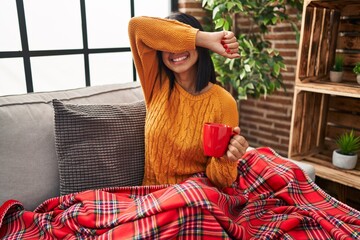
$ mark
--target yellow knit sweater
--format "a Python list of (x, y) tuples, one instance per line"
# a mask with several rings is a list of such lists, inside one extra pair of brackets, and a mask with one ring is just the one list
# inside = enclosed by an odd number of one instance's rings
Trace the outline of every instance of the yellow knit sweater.
[(235, 181), (237, 174), (236, 162), (231, 161), (221, 158), (211, 158), (204, 156), (202, 144), (202, 127), (205, 122), (212, 122), (223, 123), (234, 127), (238, 125), (238, 114), (235, 100), (229, 93), (218, 85), (214, 85), (207, 91), (199, 95), (191, 95), (176, 83), (172, 93), (168, 99), (169, 86), (168, 80), (161, 85), (158, 73), (158, 63), (156, 55), (157, 50), (169, 52), (182, 52), (188, 50), (195, 49), (195, 37), (198, 30), (176, 21), (149, 17), (134, 17), (129, 24), (129, 32), (130, 42), (135, 64), (142, 85), (146, 103), (147, 111), (145, 130), (145, 171), (143, 185), (168, 184), (179, 183), (195, 173), (205, 171), (210, 180), (219, 187), (229, 186)]

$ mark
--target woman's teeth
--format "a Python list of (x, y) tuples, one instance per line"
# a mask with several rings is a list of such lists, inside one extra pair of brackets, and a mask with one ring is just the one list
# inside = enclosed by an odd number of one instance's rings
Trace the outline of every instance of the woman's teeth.
[(178, 62), (186, 59), (187, 57), (188, 56), (185, 56), (181, 57), (172, 59), (173, 62)]

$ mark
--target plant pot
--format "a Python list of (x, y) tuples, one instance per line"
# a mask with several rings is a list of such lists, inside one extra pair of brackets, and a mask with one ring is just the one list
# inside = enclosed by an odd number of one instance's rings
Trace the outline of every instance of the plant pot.
[(343, 74), (343, 72), (330, 71), (330, 81), (333, 82), (337, 82), (335, 83), (341, 82)]
[(359, 85), (360, 83), (360, 74), (358, 74), (356, 78), (356, 79)]
[(334, 166), (345, 169), (352, 169), (356, 167), (358, 155), (357, 154), (353, 155), (345, 155), (338, 153), (338, 149), (333, 151), (332, 162)]

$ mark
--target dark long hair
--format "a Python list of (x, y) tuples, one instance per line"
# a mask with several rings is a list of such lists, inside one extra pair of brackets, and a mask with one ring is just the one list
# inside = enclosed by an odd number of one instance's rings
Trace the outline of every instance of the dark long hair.
[[(195, 87), (196, 92), (199, 92), (208, 85), (209, 82), (214, 83), (216, 82), (216, 78), (215, 73), (214, 66), (208, 49), (200, 47), (196, 47), (198, 54), (197, 68), (196, 85), (196, 89)], [(178, 12), (174, 13), (167, 17), (167, 19), (172, 19), (189, 25), (201, 31), (203, 31), (202, 27), (198, 20), (194, 17), (190, 15), (183, 13)], [(169, 95), (170, 96), (175, 84), (175, 76), (173, 72), (168, 68), (167, 68), (162, 59), (162, 52), (158, 50), (157, 55), (159, 63), (159, 71), (161, 84), (163, 80), (162, 72), (165, 71), (165, 73), (169, 79), (169, 83), (170, 87)]]

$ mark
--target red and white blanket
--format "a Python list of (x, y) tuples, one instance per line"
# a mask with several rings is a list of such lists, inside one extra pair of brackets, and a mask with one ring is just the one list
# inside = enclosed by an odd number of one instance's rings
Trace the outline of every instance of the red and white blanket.
[(232, 187), (221, 190), (215, 188), (203, 174), (199, 174), (187, 180), (181, 184), (171, 185), (114, 188), (86, 191), (47, 200), (34, 211), (25, 211), (19, 202), (12, 200), (8, 201), (0, 207), (0, 238), (9, 239), (155, 239), (277, 239), (360, 239), (360, 213), (328, 195), (303, 174), (295, 164), (283, 159), (269, 148), (260, 148), (247, 153), (238, 165), (239, 177)]

